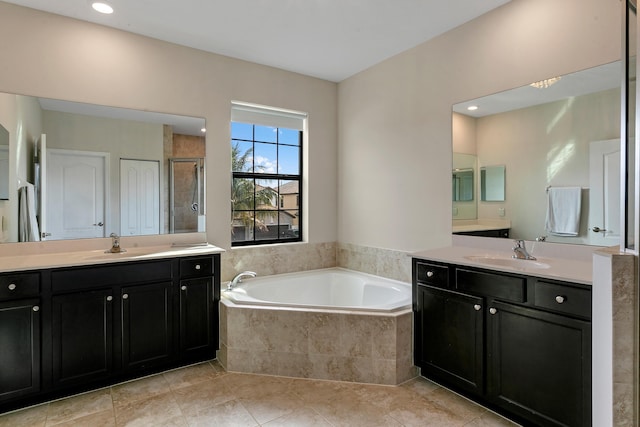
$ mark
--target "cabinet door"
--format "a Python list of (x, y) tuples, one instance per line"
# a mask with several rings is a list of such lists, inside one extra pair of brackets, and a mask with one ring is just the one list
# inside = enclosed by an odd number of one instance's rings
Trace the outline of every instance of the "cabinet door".
[(212, 282), (212, 278), (201, 278), (181, 281), (180, 296), (180, 348), (181, 354), (188, 358), (189, 356), (198, 357), (210, 352), (213, 357), (214, 347), (212, 329), (212, 307), (213, 301)]
[(484, 358), (483, 331), (483, 299), (456, 292), (420, 285), (417, 290), (418, 302), (417, 321), (419, 325), (416, 345), (418, 359), (423, 375), (432, 376), (436, 379), (443, 379), (454, 385), (478, 395), (483, 392), (483, 362)]
[(0, 402), (23, 395), (40, 391), (40, 322), (39, 299), (29, 299), (0, 303)]
[(124, 370), (142, 369), (166, 363), (172, 358), (172, 327), (171, 282), (123, 287), (121, 291), (122, 311), (122, 362)]
[(52, 300), (53, 372), (53, 381), (56, 386), (63, 386), (84, 383), (94, 380), (105, 378), (112, 372), (113, 366), (112, 350), (113, 344), (113, 296), (111, 290), (97, 290), (99, 291), (80, 292), (64, 295), (54, 296)]
[(591, 329), (589, 322), (509, 304), (491, 301), (489, 305), (488, 327), (488, 396), (495, 403), (540, 425), (586, 426), (591, 425), (591, 359), (590, 355)]

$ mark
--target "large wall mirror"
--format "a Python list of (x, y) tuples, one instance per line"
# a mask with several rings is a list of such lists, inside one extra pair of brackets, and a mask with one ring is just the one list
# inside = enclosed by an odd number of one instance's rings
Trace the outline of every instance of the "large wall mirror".
[[(530, 240), (543, 238), (551, 242), (611, 246), (620, 243), (620, 97), (621, 63), (615, 62), (561, 76), (552, 76), (546, 80), (496, 94), (459, 103), (453, 106), (452, 126), (454, 163), (462, 156), (474, 156), (477, 171), (497, 165), (503, 166), (504, 200), (485, 201), (475, 197), (475, 218), (461, 217), (459, 202), (454, 202), (453, 219), (455, 233), (457, 221), (477, 221), (506, 220), (510, 227), (509, 237)], [(573, 190), (573, 195), (556, 199), (559, 190)], [(482, 194), (481, 180), (476, 179), (476, 194)], [(463, 212), (474, 212), (471, 207)]]
[(0, 175), (7, 176), (7, 198), (0, 201), (1, 242), (15, 242), (106, 237), (113, 233), (125, 236), (204, 232), (205, 218), (204, 160), (205, 156), (205, 120), (200, 118), (133, 110), (11, 94), (0, 93), (0, 125), (8, 130), (7, 161), (0, 164)]

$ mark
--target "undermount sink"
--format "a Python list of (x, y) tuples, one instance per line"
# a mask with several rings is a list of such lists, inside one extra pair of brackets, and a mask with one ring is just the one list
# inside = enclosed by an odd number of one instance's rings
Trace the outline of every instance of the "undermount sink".
[(465, 258), (471, 261), (496, 266), (509, 267), (521, 270), (536, 269), (546, 269), (550, 268), (550, 265), (546, 263), (534, 260), (529, 260), (482, 255), (478, 255), (476, 256), (465, 256)]

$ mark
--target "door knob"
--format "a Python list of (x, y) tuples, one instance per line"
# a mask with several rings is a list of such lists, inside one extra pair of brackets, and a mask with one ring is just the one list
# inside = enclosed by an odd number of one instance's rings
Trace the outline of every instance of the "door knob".
[(480, 311), (482, 307), (481, 306), (480, 304), (476, 304), (472, 307), (474, 307), (474, 310), (479, 311)]
[(13, 283), (12, 283), (8, 285), (8, 289), (11, 291), (15, 290), (16, 289), (16, 285)]
[(95, 224), (92, 225), (94, 226), (98, 226), (102, 227), (104, 224), (101, 220), (99, 223)]
[(122, 295), (122, 299), (126, 300), (127, 299), (129, 298), (129, 295), (125, 293), (125, 294)]
[(426, 276), (430, 278), (434, 276), (434, 272), (433, 271), (429, 271), (425, 274), (428, 275)]
[(187, 291), (187, 287), (188, 286), (185, 285), (181, 286), (181, 290), (185, 291), (186, 289)]
[(592, 229), (591, 230), (596, 233), (601, 232), (605, 232), (608, 230), (595, 226), (597, 227), (592, 227)]
[(492, 308), (489, 309), (490, 314), (495, 315), (497, 313), (497, 309), (492, 307)]

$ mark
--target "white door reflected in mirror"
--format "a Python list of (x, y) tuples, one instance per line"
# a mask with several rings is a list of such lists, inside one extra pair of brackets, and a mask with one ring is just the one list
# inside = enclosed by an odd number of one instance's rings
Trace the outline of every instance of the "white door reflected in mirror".
[(105, 237), (104, 227), (96, 224), (108, 223), (105, 211), (106, 178), (109, 153), (104, 153), (57, 149), (47, 149), (47, 167), (46, 178), (47, 186), (46, 223), (48, 228), (43, 231), (51, 234), (45, 239), (50, 240)]
[(602, 246), (614, 246), (621, 243), (620, 229), (620, 139), (597, 141), (591, 142), (589, 149), (590, 162), (589, 177), (590, 182), (589, 201), (589, 240), (590, 244)]

